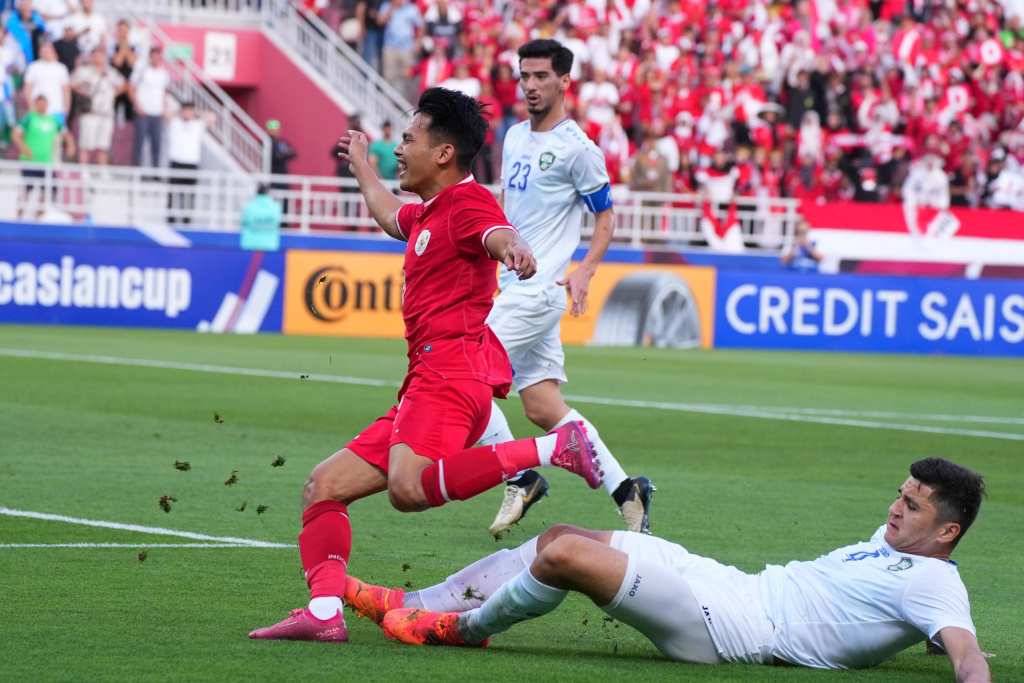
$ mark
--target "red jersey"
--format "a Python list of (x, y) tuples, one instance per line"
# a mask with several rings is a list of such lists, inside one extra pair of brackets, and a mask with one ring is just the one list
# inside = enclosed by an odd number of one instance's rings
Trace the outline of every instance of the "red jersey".
[(491, 310), (497, 285), (496, 266), (484, 244), (487, 235), (495, 229), (513, 228), (490, 192), (468, 176), (465, 180), (444, 190), (427, 202), (402, 206), (396, 216), (399, 232), (408, 239), (404, 263), (405, 283), (402, 306), (409, 349), (409, 377), (423, 367), (446, 379), (473, 379), (492, 386), (494, 395), (501, 398), (507, 395), (512, 381), (511, 367), (504, 348), (485, 322)]

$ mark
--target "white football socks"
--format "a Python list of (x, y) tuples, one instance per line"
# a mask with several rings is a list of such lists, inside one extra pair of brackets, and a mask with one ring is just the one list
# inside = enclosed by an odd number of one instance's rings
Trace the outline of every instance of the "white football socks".
[(343, 602), (341, 597), (333, 596), (328, 597), (322, 597), (311, 599), (309, 606), (309, 610), (317, 619), (326, 620), (334, 617), (337, 613), (343, 609)]
[(528, 569), (502, 586), (478, 608), (460, 615), (458, 619), (458, 631), (469, 643), (478, 643), (491, 636), (508, 630), (515, 624), (550, 613), (564, 600), (568, 591), (545, 585), (536, 579)]
[(496, 401), (492, 401), (491, 411), (489, 421), (479, 441), (481, 445), (488, 446), (515, 440), (509, 428), (507, 420)]
[(588, 439), (593, 443), (597, 456), (600, 461), (600, 469), (604, 472), (603, 483), (609, 494), (614, 493), (618, 486), (629, 477), (601, 439), (596, 427), (575, 409), (571, 409), (558, 423), (556, 428), (572, 421), (582, 422), (586, 430)]
[(538, 452), (540, 466), (550, 466), (552, 457), (554, 453), (558, 438), (556, 434), (550, 434), (536, 438), (535, 441)]
[(444, 582), (415, 592), (406, 593), (403, 602), (403, 608), (418, 608), (430, 611), (461, 612), (478, 607), (504, 584), (528, 568), (536, 557), (538, 537), (534, 537), (517, 548), (503, 549), (479, 560), (447, 578)]

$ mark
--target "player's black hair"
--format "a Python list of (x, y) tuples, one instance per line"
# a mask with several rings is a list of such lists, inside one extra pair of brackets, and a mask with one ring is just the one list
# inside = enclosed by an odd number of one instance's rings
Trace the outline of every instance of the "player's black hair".
[(553, 72), (560, 77), (569, 73), (573, 63), (574, 56), (572, 51), (556, 40), (548, 39), (536, 39), (528, 42), (519, 47), (518, 54), (520, 60), (531, 58), (551, 58)]
[(487, 106), (474, 98), (460, 92), (438, 87), (432, 87), (423, 92), (414, 113), (430, 117), (426, 129), (434, 142), (450, 142), (455, 148), (457, 168), (462, 172), (468, 173), (477, 154), (484, 144), (490, 124), (484, 116)]
[(930, 499), (937, 511), (939, 523), (955, 522), (960, 525), (960, 534), (952, 541), (953, 548), (960, 541), (977, 517), (983, 497), (987, 496), (982, 476), (964, 467), (943, 458), (929, 457), (913, 463), (910, 467), (910, 473), (912, 477), (933, 489)]

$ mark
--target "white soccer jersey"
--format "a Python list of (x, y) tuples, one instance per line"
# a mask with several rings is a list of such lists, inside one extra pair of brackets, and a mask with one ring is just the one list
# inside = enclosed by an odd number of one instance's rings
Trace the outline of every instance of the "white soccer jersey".
[(761, 575), (761, 592), (766, 614), (776, 627), (773, 655), (800, 666), (832, 668), (859, 668), (875, 666), (927, 637), (931, 639), (944, 627), (959, 627), (974, 633), (967, 593), (955, 565), (938, 559), (908, 555), (895, 551), (883, 539), (885, 528), (883, 524), (869, 541), (838, 549), (813, 561), (791, 562), (785, 566), (769, 565)]
[(504, 192), (504, 212), (531, 248), (538, 262), (537, 274), (529, 280), (519, 281), (515, 272), (500, 269), (499, 287), (503, 293), (513, 291), (531, 296), (550, 288), (558, 288), (555, 282), (563, 277), (580, 240), (581, 221), (585, 205), (584, 198), (610, 185), (603, 153), (583, 132), (575, 122), (567, 119), (548, 132), (533, 132), (527, 120), (508, 129), (503, 148), (501, 186)]

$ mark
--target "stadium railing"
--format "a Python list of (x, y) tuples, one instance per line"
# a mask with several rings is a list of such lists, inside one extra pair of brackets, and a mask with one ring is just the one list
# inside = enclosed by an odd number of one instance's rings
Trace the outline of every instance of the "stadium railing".
[(261, 28), (309, 65), (352, 109), (351, 113), (359, 113), (363, 122), (375, 132), (385, 120), (397, 121), (413, 107), (400, 93), (368, 64), (315, 14), (286, 0), (179, 0), (105, 0), (111, 7), (126, 6), (136, 15), (150, 20), (174, 23), (200, 23), (229, 26), (233, 28)]
[[(179, 102), (192, 101), (200, 111), (213, 111), (217, 116), (217, 121), (207, 128), (211, 136), (244, 170), (253, 174), (270, 171), (271, 153), (271, 141), (265, 131), (190, 59), (179, 60), (174, 54), (164, 61), (171, 78), (170, 92)], [(150, 36), (166, 48), (175, 42), (153, 21), (152, 16), (143, 10), (152, 0), (104, 0), (103, 11), (117, 17), (124, 17), (146, 28)]]
[[(346, 236), (361, 233), (370, 238), (383, 235), (371, 217), (355, 180), (332, 177), (232, 173), (215, 171), (195, 171), (114, 166), (104, 167), (72, 164), (48, 165), (0, 160), (0, 221), (46, 221), (110, 226), (154, 227), (176, 222), (197, 231), (238, 232), (242, 208), (255, 194), (258, 182), (272, 185), (271, 195), (284, 203), (283, 225), (289, 233)], [(641, 248), (672, 249), (705, 242), (700, 226), (704, 211), (697, 195), (638, 193), (618, 186), (613, 193), (615, 200), (615, 243)], [(798, 200), (739, 198), (736, 209), (746, 245), (752, 249), (775, 250), (793, 235), (800, 216)], [(583, 235), (588, 238), (593, 232), (593, 215), (585, 211)], [(43, 178), (23, 177), (22, 170), (42, 170)], [(417, 198), (400, 192), (392, 181), (395, 193), (410, 202)]]

